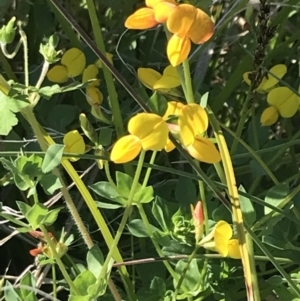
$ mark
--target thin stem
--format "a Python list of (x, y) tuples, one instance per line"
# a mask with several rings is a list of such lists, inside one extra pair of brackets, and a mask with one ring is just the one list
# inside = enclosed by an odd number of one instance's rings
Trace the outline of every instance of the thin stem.
[(134, 196), (137, 190), (141, 173), (145, 156), (145, 151), (141, 151), (138, 164), (137, 167), (130, 192), (128, 198), (128, 202), (126, 207), (115, 237), (111, 246), (109, 246), (110, 249), (105, 261), (103, 265), (100, 273), (98, 277), (99, 280), (105, 277), (106, 271), (117, 246), (122, 235), (128, 219), (130, 215), (132, 209), (132, 205), (134, 200)]
[(51, 238), (50, 238), (46, 229), (44, 226), (45, 225), (41, 225), (39, 226), (44, 235), (44, 237), (48, 246), (49, 246), (53, 255), (53, 257), (57, 265), (59, 266), (60, 270), (69, 286), (72, 291), (72, 294), (79, 295), (79, 293), (76, 286), (75, 286), (68, 273), (60, 257), (56, 251), (56, 247), (54, 243)]
[(29, 72), (28, 55), (28, 46), (27, 37), (25, 33), (22, 29), (20, 23), (19, 28), (19, 34), (20, 34), (23, 45), (24, 59), (24, 78), (25, 78), (24, 82), (26, 87), (29, 87)]
[(192, 82), (191, 77), (189, 63), (188, 59), (186, 59), (183, 63), (184, 76), (185, 82), (186, 93), (185, 95), (187, 103), (193, 103), (195, 102), (193, 90), (192, 86)]
[(191, 263), (194, 258), (194, 257), (197, 252), (199, 247), (197, 246), (196, 246), (193, 251), (188, 258), (188, 259), (187, 263), (182, 272), (180, 278), (178, 282), (174, 293), (173, 300), (177, 301), (177, 297), (181, 286), (184, 280), (186, 274)]
[(53, 287), (53, 296), (55, 300), (57, 297), (57, 284), (56, 286), (57, 281), (56, 276), (56, 271), (55, 266), (54, 264), (50, 265), (52, 266), (52, 271)]
[[(143, 188), (146, 187), (149, 180), (151, 174), (152, 168), (149, 166), (146, 171), (146, 172), (143, 182), (142, 186)], [(153, 151), (151, 156), (149, 164), (154, 164), (155, 159), (157, 154), (157, 151)]]
[(8, 52), (6, 46), (6, 44), (2, 44), (1, 42), (1, 49), (4, 55), (9, 59), (13, 59), (15, 57), (19, 50), (22, 44), (22, 39), (21, 37), (13, 52), (11, 53)]

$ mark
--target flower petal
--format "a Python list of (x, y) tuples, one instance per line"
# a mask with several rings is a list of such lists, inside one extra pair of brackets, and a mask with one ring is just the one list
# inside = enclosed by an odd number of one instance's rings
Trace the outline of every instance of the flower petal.
[(175, 67), (174, 67), (170, 65), (164, 69), (162, 77), (158, 80), (155, 83), (153, 87), (155, 88), (153, 89), (171, 89), (176, 87), (180, 85), (181, 82), (180, 81), (178, 73)]
[[(113, 65), (113, 54), (106, 52), (106, 57), (111, 64)], [(98, 59), (95, 63), (95, 64), (100, 70), (102, 67), (102, 63), (101, 59)]]
[(155, 16), (155, 20), (160, 23), (166, 23), (168, 19), (175, 9), (176, 9), (177, 3), (173, 4), (175, 3), (171, 2), (164, 1), (155, 5), (154, 10)]
[(158, 151), (162, 149), (166, 146), (169, 132), (168, 127), (166, 123), (161, 116), (155, 114), (149, 113), (140, 113), (130, 119), (128, 126), (128, 130), (130, 134), (137, 136), (141, 141), (143, 150), (153, 150)]
[(154, 10), (151, 8), (142, 8), (140, 9), (139, 9), (127, 18), (125, 22), (125, 27), (129, 29), (135, 29), (142, 30), (151, 28), (156, 26), (159, 24), (155, 19), (154, 14)]
[(141, 142), (140, 142), (139, 138), (133, 135), (126, 135), (119, 139), (114, 145), (111, 152), (110, 159), (115, 163), (120, 164), (129, 162), (136, 158), (140, 152), (142, 148)]
[(273, 106), (269, 106), (271, 107), (266, 108), (263, 112), (260, 119), (262, 126), (269, 126), (274, 124), (278, 119), (279, 115), (278, 110)]
[[(63, 142), (65, 145), (64, 153), (65, 152), (81, 154), (84, 154), (85, 150), (85, 143), (83, 138), (76, 129), (65, 134), (64, 139), (63, 137)], [(76, 161), (80, 159), (76, 157), (68, 158), (71, 161)]]
[(88, 102), (91, 106), (100, 105), (102, 104), (103, 100), (103, 95), (100, 90), (96, 87), (92, 86), (88, 86), (86, 89), (86, 98)]
[(160, 79), (161, 79), (162, 75), (160, 73), (153, 69), (149, 68), (138, 68), (138, 72), (137, 73), (138, 77), (143, 84), (150, 89), (154, 89), (154, 86), (156, 82)]
[(241, 255), (239, 247), (239, 241), (236, 239), (230, 239), (228, 243), (228, 256), (235, 259), (240, 259), (241, 257)]
[(166, 144), (165, 148), (164, 148), (166, 152), (170, 152), (175, 149), (175, 146), (170, 139), (168, 139)]
[(146, 0), (145, 3), (147, 7), (154, 8), (157, 4), (162, 3), (164, 2), (173, 4), (177, 5), (176, 1), (174, 0)]
[(275, 75), (277, 77), (276, 79), (275, 77), (270, 74), (268, 74), (268, 78), (264, 78), (265, 80), (260, 84), (258, 89), (267, 90), (268, 90), (277, 84), (279, 80), (277, 79), (278, 77), (280, 79), (286, 74), (287, 70), (287, 67), (283, 64), (277, 64), (268, 71)]
[(61, 64), (64, 65), (67, 69), (68, 73), (68, 77), (75, 77), (81, 74), (83, 71), (86, 65), (86, 58), (84, 54), (80, 49), (76, 48), (72, 48), (67, 51), (66, 51), (61, 60)]
[(173, 115), (178, 116), (181, 112), (182, 109), (185, 105), (182, 103), (178, 101), (170, 101), (169, 100), (167, 109), (163, 117), (164, 121), (165, 120), (169, 118), (169, 116)]
[(267, 102), (275, 107), (276, 107), (279, 112), (280, 115), (285, 118), (289, 118), (296, 114), (297, 111), (299, 107), (298, 98), (298, 96), (291, 90), (287, 87), (277, 87), (279, 88), (275, 88), (270, 91), (267, 97)]
[(232, 229), (230, 225), (227, 222), (223, 221), (219, 221), (215, 226), (214, 237), (216, 251), (217, 250), (221, 256), (226, 257), (228, 254), (228, 245), (229, 241), (232, 236)]
[(209, 164), (213, 164), (219, 162), (220, 162), (221, 158), (219, 152), (215, 146), (208, 138), (200, 137), (196, 137), (194, 140), (193, 144), (190, 145), (186, 147), (187, 150), (192, 157), (202, 162), (208, 163)]
[(170, 62), (173, 67), (175, 67), (182, 63), (188, 56), (190, 52), (191, 48), (191, 42), (189, 38), (185, 37), (179, 37), (178, 35), (174, 34), (169, 40), (167, 46), (167, 55)]
[(65, 66), (60, 65), (56, 65), (48, 71), (47, 76), (48, 80), (52, 82), (59, 83), (65, 83), (68, 79), (68, 72)]
[[(94, 64), (90, 64), (84, 69), (82, 77), (82, 82), (84, 83), (88, 81), (89, 80), (93, 79), (97, 79), (97, 76), (99, 72), (98, 67)], [(100, 82), (99, 80), (96, 81), (89, 84), (91, 86), (99, 86)]]
[(199, 9), (197, 9), (196, 14), (196, 16), (188, 32), (188, 36), (192, 41), (192, 42), (196, 44), (200, 44), (205, 42), (209, 40), (212, 36), (214, 32), (214, 24), (209, 15), (208, 15), (203, 11)]

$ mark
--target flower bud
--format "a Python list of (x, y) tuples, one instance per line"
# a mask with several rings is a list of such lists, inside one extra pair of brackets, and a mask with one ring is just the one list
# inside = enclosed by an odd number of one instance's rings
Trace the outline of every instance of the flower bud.
[(198, 201), (195, 208), (193, 207), (195, 206), (191, 205), (192, 214), (193, 218), (193, 222), (195, 227), (195, 238), (196, 242), (199, 242), (203, 234), (204, 223), (204, 219), (202, 202), (200, 201)]
[(3, 25), (1, 29), (0, 30), (0, 43), (5, 44), (3, 45), (9, 44), (13, 41), (15, 37), (16, 29), (14, 26), (15, 25), (16, 17), (12, 17), (10, 21), (6, 24), (8, 25)]

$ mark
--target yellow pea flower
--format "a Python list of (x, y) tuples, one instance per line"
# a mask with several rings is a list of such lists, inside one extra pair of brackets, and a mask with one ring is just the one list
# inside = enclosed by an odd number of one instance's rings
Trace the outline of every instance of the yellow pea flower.
[(167, 56), (172, 66), (175, 67), (182, 63), (188, 56), (191, 48), (191, 43), (200, 44), (205, 42), (210, 39), (214, 31), (214, 24), (210, 17), (203, 11), (189, 4), (182, 4), (178, 5), (174, 0), (149, 0), (145, 2), (147, 6), (138, 10), (126, 19), (125, 26), (130, 29), (138, 29), (142, 30), (154, 27), (161, 23), (166, 23), (167, 28), (173, 34), (168, 42), (167, 49)]
[(173, 67), (177, 66), (183, 62), (188, 56), (191, 49), (191, 42), (197, 44), (201, 44), (205, 42), (211, 38), (214, 32), (214, 24), (210, 17), (203, 11), (189, 4), (182, 4), (177, 6), (169, 16), (166, 24), (168, 29), (173, 35), (168, 42), (167, 49), (167, 55), (170, 62)]
[[(65, 146), (64, 152), (69, 153), (85, 154), (85, 143), (83, 138), (76, 129), (65, 134), (64, 139), (63, 137), (63, 142)], [(68, 157), (64, 159), (68, 159), (73, 162), (79, 160), (79, 158), (75, 157)]]
[(84, 70), (82, 76), (82, 83), (84, 83), (88, 81), (89, 80), (93, 79), (97, 79), (97, 80), (88, 84), (89, 87), (94, 86), (99, 86), (100, 84), (100, 80), (98, 79), (97, 78), (99, 72), (98, 67), (94, 64), (89, 64)]
[(137, 73), (138, 77), (144, 85), (150, 89), (157, 90), (159, 90), (163, 92), (168, 91), (168, 90), (179, 86), (180, 85), (180, 81), (178, 73), (175, 67), (171, 66), (168, 66), (164, 69), (163, 74), (161, 74), (155, 70), (150, 68), (139, 68)]
[(128, 124), (128, 132), (131, 134), (120, 138), (115, 144), (112, 149), (110, 159), (116, 163), (124, 163), (128, 162), (132, 160), (139, 154), (142, 149), (146, 151), (148, 150), (159, 151), (163, 149), (166, 145), (168, 140), (168, 127), (166, 123), (161, 116), (155, 114), (149, 113), (141, 113), (131, 118)]
[[(285, 75), (287, 71), (287, 67), (283, 64), (279, 64), (274, 66), (268, 71), (270, 72), (276, 76), (277, 77), (276, 79), (275, 77), (268, 73), (263, 79), (262, 81), (256, 90), (259, 93), (263, 93), (267, 92), (277, 84), (279, 80), (277, 79), (278, 77), (280, 79)], [(249, 74), (252, 72), (247, 72), (243, 74), (243, 78), (245, 82), (250, 86), (251, 82), (249, 78)]]
[(229, 257), (240, 260), (241, 256), (239, 248), (239, 243), (237, 239), (232, 239), (233, 232), (231, 226), (225, 221), (219, 221), (214, 227), (212, 231), (205, 237), (199, 242), (199, 245), (207, 249), (216, 250), (221, 256), (225, 257)]
[[(106, 57), (111, 64), (113, 65), (113, 54), (106, 52)], [(102, 63), (101, 59), (98, 59), (95, 64), (100, 70), (102, 67)]]
[(195, 228), (195, 239), (197, 243), (203, 235), (204, 225), (204, 216), (202, 202), (200, 201), (198, 201), (195, 207), (192, 204), (191, 207), (192, 215), (193, 219), (193, 223)]
[(272, 125), (278, 120), (279, 116), (278, 110), (273, 106), (269, 106), (271, 107), (266, 108), (263, 112), (260, 119), (262, 126), (268, 126)]
[(67, 81), (69, 77), (70, 78), (76, 77), (82, 73), (85, 67), (86, 63), (86, 58), (83, 52), (79, 49), (75, 48), (72, 48), (67, 51), (66, 51), (61, 60), (61, 65), (57, 65), (50, 69), (47, 75), (48, 80), (57, 83), (63, 83)]

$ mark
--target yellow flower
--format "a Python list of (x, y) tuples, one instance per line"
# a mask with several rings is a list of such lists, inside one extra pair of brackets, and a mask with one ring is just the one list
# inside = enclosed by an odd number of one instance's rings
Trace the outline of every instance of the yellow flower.
[(263, 112), (260, 120), (262, 125), (264, 126), (268, 126), (272, 125), (278, 120), (279, 116), (278, 110), (273, 106), (269, 106), (271, 107), (266, 108)]
[[(163, 119), (168, 120), (171, 116), (175, 116), (175, 121), (171, 120), (168, 126), (171, 132), (179, 137), (181, 142), (192, 157), (200, 161), (211, 164), (219, 162), (221, 159), (220, 155), (214, 144), (207, 138), (203, 137), (203, 135), (206, 131), (208, 126), (208, 117), (206, 111), (199, 105), (194, 103), (185, 105), (176, 101), (168, 102), (168, 107)], [(167, 150), (172, 150), (171, 146), (174, 145), (170, 143), (166, 149)]]
[(167, 49), (167, 55), (170, 62), (173, 67), (177, 66), (183, 62), (188, 56), (191, 48), (191, 42), (197, 44), (201, 44), (205, 42), (210, 39), (213, 34), (214, 30), (214, 24), (210, 17), (206, 13), (199, 9), (189, 4), (182, 4), (177, 6), (169, 16), (166, 24), (168, 29), (173, 35), (168, 42)]
[(84, 70), (82, 76), (82, 83), (84, 83), (88, 81), (89, 80), (93, 79), (97, 79), (97, 80), (88, 84), (88, 86), (99, 86), (100, 84), (100, 80), (96, 78), (99, 72), (98, 67), (97, 68), (96, 64), (89, 64)]
[[(152, 28), (158, 25), (158, 24), (166, 22), (167, 17), (171, 9), (178, 4), (173, 0), (146, 0), (146, 7), (139, 9), (127, 18), (125, 22), (125, 27), (129, 29), (135, 29), (142, 30)], [(159, 11), (158, 9), (155, 14), (154, 8), (159, 7)]]
[(195, 229), (195, 239), (197, 243), (203, 235), (204, 225), (204, 218), (202, 202), (200, 201), (198, 201), (195, 207), (195, 209), (193, 205), (191, 205), (191, 209), (193, 218), (193, 221)]
[[(278, 83), (279, 80), (277, 79), (278, 78), (280, 79), (285, 75), (287, 71), (287, 67), (283, 64), (279, 64), (274, 66), (268, 71), (275, 75), (277, 78), (273, 76), (269, 73), (265, 76), (260, 84), (256, 90), (257, 92), (262, 93), (267, 92)], [(249, 74), (252, 72), (247, 72), (243, 74), (243, 78), (248, 85), (252, 84), (249, 78)]]
[[(113, 54), (106, 52), (106, 57), (111, 64), (113, 65), (113, 61), (112, 57), (113, 59)], [(100, 70), (102, 67), (102, 63), (101, 59), (98, 59), (95, 64)]]
[(61, 60), (61, 65), (57, 65), (50, 69), (47, 75), (48, 80), (57, 83), (63, 83), (67, 81), (69, 77), (70, 78), (76, 77), (82, 73), (85, 67), (86, 63), (86, 58), (83, 52), (79, 49), (75, 48), (72, 48), (67, 51), (66, 51)]
[(130, 29), (138, 29), (142, 30), (151, 28), (156, 26), (160, 23), (165, 23), (169, 31), (173, 34), (168, 43), (167, 48), (167, 56), (172, 66), (176, 67), (188, 57), (191, 47), (191, 43), (200, 44), (205, 42), (210, 39), (214, 31), (214, 24), (209, 16), (201, 10), (189, 4), (182, 4), (178, 5), (174, 0), (148, 0), (146, 3), (147, 7), (139, 9), (135, 13), (128, 17), (125, 22), (125, 26)]
[(198, 244), (207, 249), (216, 250), (221, 256), (225, 257), (229, 257), (240, 260), (241, 256), (239, 248), (239, 243), (237, 239), (232, 239), (233, 232), (231, 226), (227, 222), (223, 221), (219, 221), (214, 227), (212, 231), (198, 243)]
[(113, 147), (111, 154), (110, 159), (116, 163), (124, 163), (128, 162), (132, 160), (139, 154), (142, 149), (145, 151), (149, 150), (158, 151), (162, 150), (166, 146), (168, 138), (168, 127), (166, 123), (161, 116), (155, 114), (149, 113), (141, 113), (131, 118), (128, 124), (128, 131), (130, 134), (123, 137), (118, 140)]
[[(64, 139), (63, 137), (63, 142), (65, 146), (64, 152), (69, 153), (85, 154), (85, 143), (83, 138), (76, 129), (65, 134)], [(75, 157), (69, 157), (65, 158), (68, 159), (73, 162), (79, 160), (79, 158)]]
[(167, 91), (180, 85), (180, 81), (177, 69), (171, 66), (168, 66), (164, 69), (163, 74), (161, 74), (153, 69), (149, 68), (139, 68), (138, 71), (138, 77), (144, 85), (150, 89), (157, 90), (159, 90), (163, 92)]

